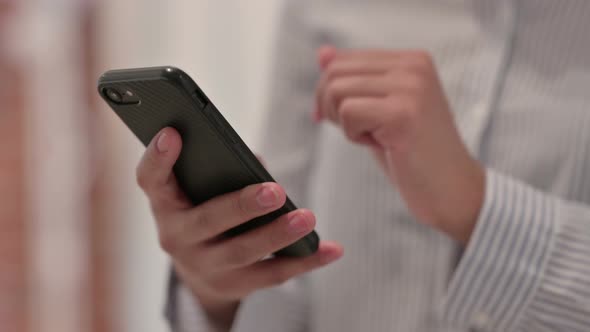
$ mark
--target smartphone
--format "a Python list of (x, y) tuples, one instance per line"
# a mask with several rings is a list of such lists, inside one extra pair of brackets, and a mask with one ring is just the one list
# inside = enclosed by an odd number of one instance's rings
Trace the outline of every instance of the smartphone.
[[(162, 67), (127, 69), (108, 71), (101, 76), (98, 83), (98, 91), (102, 97), (119, 117), (146, 147), (155, 135), (164, 127), (173, 127), (180, 133), (183, 143), (181, 153), (174, 167), (174, 172), (180, 186), (192, 202), (197, 205), (217, 196), (239, 190), (249, 185), (275, 181), (197, 84), (184, 72), (178, 68), (166, 66)], [(227, 231), (224, 235), (229, 237), (238, 235), (271, 222), (282, 215), (297, 209), (288, 197), (285, 205), (273, 212), (247, 222)], [(278, 252), (274, 255), (299, 257), (311, 255), (318, 250), (319, 238), (315, 231)]]

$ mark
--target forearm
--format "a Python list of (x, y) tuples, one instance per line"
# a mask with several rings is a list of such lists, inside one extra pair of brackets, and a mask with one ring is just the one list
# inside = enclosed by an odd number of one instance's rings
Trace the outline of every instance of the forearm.
[(186, 286), (181, 283), (175, 271), (171, 269), (168, 290), (165, 314), (172, 332), (186, 332), (193, 331), (216, 332), (224, 332), (229, 331), (229, 328), (222, 326), (213, 322), (205, 311), (195, 299), (193, 294)]
[(183, 299), (184, 307), (199, 307), (208, 324), (216, 331), (228, 331), (231, 329), (235, 315), (238, 309), (240, 302), (239, 300), (227, 300), (221, 299), (212, 294), (207, 293), (207, 288), (198, 284), (190, 284), (183, 280), (192, 280), (188, 277), (183, 279), (183, 271), (181, 266), (175, 266), (175, 272), (181, 280), (178, 285), (179, 291), (179, 299)]
[(240, 304), (240, 301), (225, 302), (207, 301), (196, 295), (191, 293), (195, 302), (198, 302), (206, 316), (207, 320), (216, 330), (223, 331), (228, 331), (231, 329), (235, 316)]
[(230, 331), (233, 323), (238, 306), (230, 307), (223, 306), (221, 307), (205, 307), (200, 302), (188, 288), (180, 284), (177, 290), (177, 306), (178, 310), (175, 322), (179, 329), (173, 332), (205, 331), (208, 332), (226, 332)]

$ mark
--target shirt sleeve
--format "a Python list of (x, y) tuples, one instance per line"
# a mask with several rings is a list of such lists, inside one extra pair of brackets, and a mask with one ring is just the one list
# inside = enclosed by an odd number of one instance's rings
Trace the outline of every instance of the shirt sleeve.
[(471, 239), (452, 278), (445, 304), (445, 317), (453, 326), (474, 331), (590, 331), (590, 206), (563, 200), (538, 190), (521, 182), (488, 169), (484, 204)]
[[(310, 172), (312, 168), (317, 127), (311, 120), (311, 115), (314, 108), (314, 89), (319, 73), (315, 60), (320, 41), (314, 38), (305, 11), (307, 0), (287, 1), (283, 7), (274, 53), (273, 79), (270, 88), (270, 103), (262, 134), (262, 140), (259, 151), (275, 180), (282, 185), (294, 203), (301, 207), (306, 205), (307, 185)], [(303, 281), (290, 281), (284, 285), (271, 289), (258, 291), (242, 301), (231, 331), (243, 332), (250, 331), (272, 331), (299, 332), (304, 331), (307, 318)], [(189, 292), (176, 280), (169, 288), (166, 315), (174, 332), (204, 331), (211, 332), (218, 332), (209, 322)]]

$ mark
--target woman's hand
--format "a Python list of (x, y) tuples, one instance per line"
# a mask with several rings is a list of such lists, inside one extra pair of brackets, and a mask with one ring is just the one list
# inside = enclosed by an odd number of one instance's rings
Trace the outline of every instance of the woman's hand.
[(311, 232), (316, 224), (312, 211), (301, 209), (291, 212), (266, 225), (241, 235), (227, 239), (219, 235), (238, 225), (282, 207), (287, 199), (284, 191), (277, 183), (266, 183), (249, 186), (241, 190), (215, 198), (198, 206), (193, 206), (178, 186), (172, 170), (181, 150), (181, 137), (173, 128), (165, 128), (157, 135), (148, 147), (137, 169), (137, 181), (148, 197), (157, 223), (161, 247), (168, 253), (181, 280), (193, 293), (209, 316), (211, 322), (223, 329), (227, 329), (233, 320), (234, 313), (241, 299), (256, 290), (280, 284), (292, 278), (330, 263), (342, 256), (342, 248), (334, 243), (322, 242), (317, 253), (305, 258), (277, 258), (262, 260), (266, 256), (295, 242)]
[(340, 127), (350, 141), (364, 145), (371, 149), (392, 183), (396, 185), (412, 213), (421, 221), (444, 231), (461, 243), (466, 244), (474, 227), (483, 200), (485, 173), (479, 163), (470, 156), (458, 133), (432, 59), (425, 51), (364, 50), (339, 50), (332, 47), (323, 47), (318, 54), (322, 74), (317, 90), (317, 109), (315, 115), (316, 121), (327, 120)]

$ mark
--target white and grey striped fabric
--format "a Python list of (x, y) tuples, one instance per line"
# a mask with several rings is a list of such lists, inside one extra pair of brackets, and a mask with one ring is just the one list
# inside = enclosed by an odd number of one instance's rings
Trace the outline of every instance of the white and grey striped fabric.
[[(276, 75), (264, 153), (271, 171), (298, 205), (315, 210), (321, 237), (336, 240), (345, 246), (345, 257), (338, 263), (276, 288), (257, 292), (242, 302), (233, 331), (275, 331), (298, 332), (351, 331), (590, 331), (590, 0), (288, 0), (278, 45)], [(469, 245), (462, 249), (445, 236), (417, 223), (367, 151), (346, 141), (341, 131), (329, 125), (313, 125), (309, 119), (318, 72), (315, 62), (315, 50), (324, 42), (347, 48), (425, 49), (433, 53), (464, 140), (474, 155), (487, 167), (487, 181), (484, 207)], [(185, 288), (171, 286), (170, 319), (179, 331), (207, 331), (211, 329)]]

